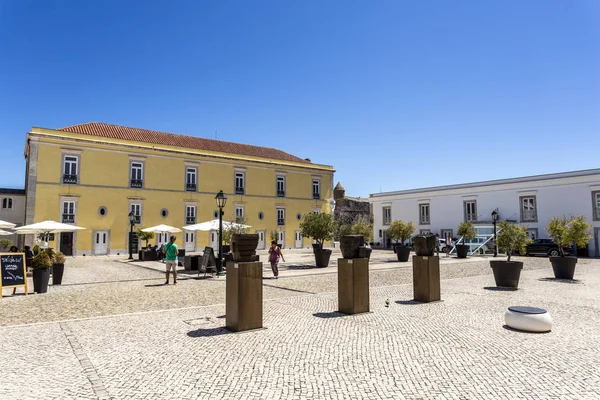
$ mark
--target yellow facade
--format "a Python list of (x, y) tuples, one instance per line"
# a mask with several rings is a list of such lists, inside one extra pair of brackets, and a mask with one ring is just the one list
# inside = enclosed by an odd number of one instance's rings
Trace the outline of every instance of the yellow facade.
[[(26, 186), (27, 200), (26, 223), (32, 223), (49, 219), (61, 222), (73, 222), (65, 219), (65, 201), (74, 203), (74, 224), (87, 229), (74, 234), (72, 249), (75, 255), (127, 253), (129, 225), (128, 215), (132, 203), (141, 205), (141, 223), (135, 229), (164, 224), (180, 228), (188, 224), (186, 218), (186, 205), (196, 206), (195, 224), (215, 219), (216, 209), (215, 195), (222, 189), (228, 198), (224, 213), (224, 220), (233, 219), (235, 206), (241, 206), (251, 232), (262, 231), (268, 244), (270, 231), (283, 231), (285, 248), (311, 245), (307, 238), (298, 243), (299, 215), (316, 211), (327, 213), (331, 212), (333, 170), (332, 166), (269, 159), (121, 140), (100, 138), (87, 135), (37, 128), (33, 128), (29, 134), (26, 151), (28, 174)], [(176, 234), (181, 249), (186, 245), (195, 251), (211, 245), (210, 232), (193, 232), (183, 232)], [(77, 158), (77, 184), (64, 183), (65, 155)], [(143, 188), (134, 190), (131, 186), (131, 162), (143, 163)], [(186, 171), (188, 167), (197, 169), (197, 191), (186, 191)], [(235, 171), (243, 171), (245, 178), (245, 195), (235, 195)], [(277, 175), (285, 177), (285, 197), (277, 197)], [(277, 226), (277, 208), (285, 209), (284, 226)], [(320, 199), (313, 199), (313, 180), (320, 181)], [(62, 250), (60, 240), (68, 240), (57, 234), (52, 247)], [(106, 234), (106, 246), (97, 245), (98, 233)], [(163, 218), (161, 211), (167, 209), (168, 215)], [(101, 206), (106, 211), (104, 216), (99, 213)]]

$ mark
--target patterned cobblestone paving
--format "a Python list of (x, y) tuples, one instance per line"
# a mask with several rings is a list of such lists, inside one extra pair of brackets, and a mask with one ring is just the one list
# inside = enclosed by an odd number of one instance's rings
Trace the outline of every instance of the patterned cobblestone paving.
[[(335, 269), (297, 273), (284, 271), (281, 280), (265, 280), (264, 324), (266, 329), (236, 334), (224, 330), (224, 298), (213, 294), (224, 289), (223, 280), (184, 280), (175, 287), (155, 286), (159, 269), (133, 267), (115, 259), (110, 261), (124, 268), (110, 277), (117, 282), (66, 285), (46, 295), (3, 297), (1, 309), (4, 327), (0, 327), (0, 372), (0, 398), (14, 399), (444, 399), (600, 399), (600, 334), (600, 291), (599, 260), (579, 260), (575, 283), (554, 280), (547, 259), (527, 259), (518, 291), (493, 291), (494, 281), (486, 261), (475, 261), (442, 263), (442, 302), (426, 304), (412, 302), (411, 270), (405, 267), (389, 269), (385, 262), (376, 262), (371, 273), (371, 313), (352, 316), (337, 314), (336, 280)], [(529, 305), (547, 308), (554, 319), (554, 329), (548, 334), (528, 334), (503, 328), (504, 310), (511, 305)], [(52, 299), (44, 306), (45, 300), (55, 296), (57, 302), (66, 300), (92, 308), (86, 297), (96, 289), (99, 302), (102, 288), (114, 299), (97, 307), (106, 307), (104, 314), (138, 311), (131, 314), (52, 322), (62, 316), (69, 317), (73, 311), (55, 315), (57, 306)], [(30, 319), (38, 324), (18, 325), (26, 307), (53, 315)], [(83, 265), (70, 275), (73, 282), (102, 281), (102, 273), (90, 278)], [(118, 300), (141, 301), (136, 307), (114, 307)], [(131, 271), (138, 271), (140, 281), (131, 281)]]

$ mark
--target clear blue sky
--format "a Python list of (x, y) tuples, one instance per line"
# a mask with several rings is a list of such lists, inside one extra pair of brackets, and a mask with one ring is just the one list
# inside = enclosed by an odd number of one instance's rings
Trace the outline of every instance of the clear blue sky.
[(2, 142), (0, 187), (23, 187), (25, 163), (22, 157), (26, 132), (33, 126), (54, 128), (91, 121), (98, 121), (214, 138), (216, 130), (219, 139), (275, 147), (318, 163), (333, 165), (348, 194), (365, 197), (374, 192), (600, 167), (600, 0), (558, 1), (332, 1), (159, 1), (0, 0), (0, 138)]

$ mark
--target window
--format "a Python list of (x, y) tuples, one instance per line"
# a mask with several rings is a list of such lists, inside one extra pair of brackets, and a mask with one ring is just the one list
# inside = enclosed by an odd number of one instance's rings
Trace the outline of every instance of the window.
[(263, 212), (259, 212), (258, 216), (259, 220), (263, 220), (264, 217), (264, 213)]
[(235, 214), (236, 220), (240, 220), (244, 218), (244, 206), (242, 205), (235, 205)]
[(244, 195), (245, 193), (245, 173), (243, 172), (236, 172), (235, 175), (235, 194), (240, 195)]
[(466, 222), (473, 222), (477, 221), (476, 205), (476, 201), (465, 201), (464, 204), (464, 218)]
[(593, 211), (593, 220), (600, 220), (600, 191), (594, 191), (593, 193), (592, 191)]
[(379, 238), (382, 238), (383, 236), (383, 231), (381, 230), (379, 230), (378, 235)]
[(130, 187), (133, 188), (143, 188), (143, 163), (141, 162), (131, 162), (131, 178)]
[(141, 207), (141, 203), (131, 203), (130, 206), (130, 212), (133, 212), (134, 218), (135, 216), (134, 223), (135, 224), (140, 225), (141, 223), (142, 214)]
[(521, 207), (521, 222), (537, 222), (536, 203), (536, 196), (530, 196), (526, 197), (520, 197)]
[(320, 214), (320, 209), (313, 209), (312, 212), (314, 214)]
[(78, 156), (69, 155), (65, 155), (63, 159), (64, 161), (64, 165), (63, 178), (62, 180), (63, 184), (77, 184), (78, 180)]
[(285, 177), (283, 176), (277, 176), (276, 181), (276, 193), (277, 197), (285, 197)]
[(527, 237), (533, 240), (535, 240), (539, 238), (538, 234), (538, 230), (537, 228), (533, 228), (531, 229), (527, 229), (526, 232)]
[(160, 214), (162, 218), (166, 218), (168, 215), (168, 210), (166, 208), (162, 208), (164, 209), (161, 209)]
[(216, 209), (213, 213), (213, 217), (216, 219), (217, 218), (219, 218), (219, 213)]
[(186, 206), (186, 224), (195, 224), (196, 222), (196, 206)]
[(313, 179), (312, 183), (313, 199), (320, 199), (320, 180), (318, 179)]
[(391, 223), (391, 207), (389, 206), (385, 207), (384, 206), (382, 210), (383, 218), (383, 225), (390, 225)]
[(2, 201), (2, 209), (5, 210), (12, 210), (13, 208), (13, 199), (11, 198), (3, 198)]
[(302, 218), (302, 214), (301, 213), (297, 213), (297, 220), (301, 220)]
[(103, 217), (107, 215), (107, 208), (103, 206), (101, 206), (100, 208), (99, 206), (98, 213), (100, 217)]
[(284, 226), (285, 224), (285, 209), (281, 208), (277, 208), (276, 210), (277, 220), (277, 226)]
[(430, 209), (429, 204), (421, 204), (419, 205), (420, 213), (420, 224), (429, 224), (430, 222)]
[(186, 191), (195, 192), (197, 189), (197, 168), (193, 167), (186, 167)]
[(74, 201), (64, 201), (63, 204), (62, 219), (62, 223), (74, 223), (75, 221), (75, 205)]

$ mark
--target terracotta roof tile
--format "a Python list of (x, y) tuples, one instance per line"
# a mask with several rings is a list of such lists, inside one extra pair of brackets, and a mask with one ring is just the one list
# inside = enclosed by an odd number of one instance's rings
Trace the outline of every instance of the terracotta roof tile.
[(197, 137), (122, 126), (98, 122), (90, 122), (82, 124), (70, 126), (57, 129), (61, 131), (82, 134), (99, 137), (124, 140), (128, 140), (154, 144), (165, 145), (224, 153), (265, 158), (270, 159), (304, 163), (309, 163), (308, 161), (277, 149), (210, 139)]

